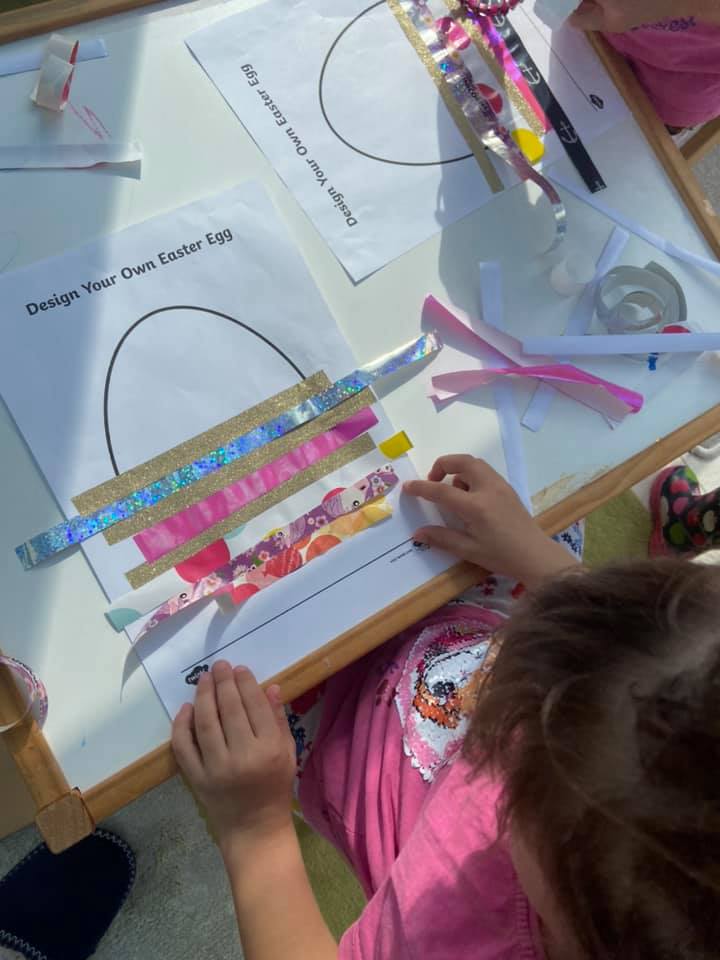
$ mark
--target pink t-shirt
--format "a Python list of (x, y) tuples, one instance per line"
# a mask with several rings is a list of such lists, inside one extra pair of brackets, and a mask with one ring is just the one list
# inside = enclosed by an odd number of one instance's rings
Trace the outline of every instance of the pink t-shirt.
[(664, 20), (655, 24), (643, 26), (621, 34), (605, 34), (611, 45), (630, 60), (637, 75), (663, 121), (670, 126), (692, 127), (720, 116), (720, 25), (712, 25), (699, 22), (693, 17)]
[(325, 688), (321, 724), (300, 782), (300, 802), (306, 819), (348, 858), (370, 899), (359, 921), (348, 930), (339, 947), (340, 960), (445, 960), (449, 957), (471, 957), (475, 960), (542, 960), (537, 919), (520, 887), (508, 853), (498, 835), (496, 817), (497, 784), (485, 777), (470, 780), (468, 764), (457, 756), (467, 724), (471, 676), (482, 667), (501, 616), (475, 605), (451, 605), (334, 677)]

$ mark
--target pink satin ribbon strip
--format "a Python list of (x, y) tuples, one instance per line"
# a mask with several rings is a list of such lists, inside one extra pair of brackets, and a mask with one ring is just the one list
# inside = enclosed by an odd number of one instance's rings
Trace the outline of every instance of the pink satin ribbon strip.
[(473, 354), (489, 346), (510, 362), (509, 366), (451, 372), (432, 376), (430, 397), (438, 403), (448, 402), (501, 376), (523, 376), (551, 382), (556, 389), (613, 420), (621, 420), (628, 414), (638, 412), (643, 406), (643, 397), (639, 393), (593, 375), (570, 364), (558, 363), (547, 357), (528, 357), (523, 354), (521, 342), (508, 334), (499, 331), (475, 317), (472, 322), (459, 311), (453, 312), (432, 296), (427, 296), (424, 306), (424, 315), (433, 325), (444, 330), (462, 344), (464, 349)]
[(305, 443), (274, 461), (168, 518), (146, 529), (133, 538), (148, 562), (153, 562), (225, 519), (244, 506), (262, 496), (375, 426), (379, 421), (369, 406), (355, 414), (333, 428)]

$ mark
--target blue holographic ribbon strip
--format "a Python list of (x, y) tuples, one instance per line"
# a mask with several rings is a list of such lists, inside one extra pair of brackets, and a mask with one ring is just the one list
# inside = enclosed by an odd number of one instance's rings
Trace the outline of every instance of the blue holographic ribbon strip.
[(168, 498), (178, 491), (234, 462), (336, 407), (374, 382), (435, 353), (443, 346), (437, 333), (430, 332), (358, 369), (334, 383), (331, 387), (223, 446), (159, 479), (151, 484), (86, 516), (75, 516), (34, 537), (14, 549), (24, 568), (28, 570), (47, 559)]

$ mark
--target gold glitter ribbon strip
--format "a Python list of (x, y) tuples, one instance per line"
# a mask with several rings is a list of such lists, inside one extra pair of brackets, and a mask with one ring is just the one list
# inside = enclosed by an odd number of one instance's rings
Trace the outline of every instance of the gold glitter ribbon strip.
[[(314, 419), (219, 470), (202, 478), (182, 489), (172, 496), (113, 526), (103, 532), (108, 544), (115, 544), (173, 515), (247, 475), (253, 473), (302, 444), (335, 427), (342, 421), (374, 403), (376, 399), (372, 391), (368, 388)], [(231, 529), (243, 521), (239, 521), (227, 528)]]
[[(305, 380), (269, 398), (239, 414), (139, 465), (74, 497), (72, 502), (80, 514), (90, 514), (115, 501), (128, 496), (177, 469), (261, 425), (285, 410), (313, 396), (330, 386), (330, 381), (324, 372), (318, 372)], [(140, 528), (151, 525), (149, 521)]]
[[(197, 537), (163, 556), (153, 563), (142, 564), (126, 573), (126, 578), (133, 589), (137, 589), (184, 561), (241, 524), (246, 523), (317, 481), (365, 455), (373, 452), (375, 445), (369, 434), (357, 438), (288, 480), (238, 511)], [(345, 409), (343, 418), (350, 414)], [(368, 402), (366, 398), (362, 406), (366, 406)]]
[(496, 58), (488, 41), (471, 18), (466, 15), (466, 7), (458, 0), (444, 0), (447, 7), (452, 17), (463, 29), (473, 42), (479, 53), (497, 81), (502, 87), (508, 99), (522, 116), (531, 131), (540, 139), (544, 139), (545, 131), (543, 125), (523, 96), (512, 78), (503, 68)]
[(446, 107), (451, 115), (473, 154), (492, 192), (497, 193), (502, 192), (504, 188), (501, 180), (493, 166), (484, 147), (477, 137), (445, 81), (443, 74), (405, 12), (401, 8), (397, 0), (387, 0), (389, 7), (416, 53), (425, 66), (434, 81)]

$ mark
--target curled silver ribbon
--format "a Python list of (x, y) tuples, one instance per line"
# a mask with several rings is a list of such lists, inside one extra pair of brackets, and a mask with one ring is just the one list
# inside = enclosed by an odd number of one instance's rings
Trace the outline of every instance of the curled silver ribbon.
[(565, 207), (556, 189), (547, 179), (534, 169), (513, 140), (509, 131), (499, 123), (491, 104), (477, 89), (471, 72), (458, 51), (450, 47), (444, 35), (437, 30), (434, 18), (425, 0), (400, 0), (399, 4), (442, 73), (444, 80), (479, 141), (488, 149), (513, 168), (523, 181), (532, 181), (538, 185), (549, 201), (555, 221), (555, 237), (548, 251), (557, 248), (565, 238), (567, 230), (567, 215)]
[(658, 264), (651, 261), (645, 268), (630, 266), (618, 266), (608, 272), (598, 284), (595, 296), (595, 307), (598, 317), (612, 334), (645, 332), (674, 324), (686, 324), (687, 306), (682, 288), (674, 276)]

